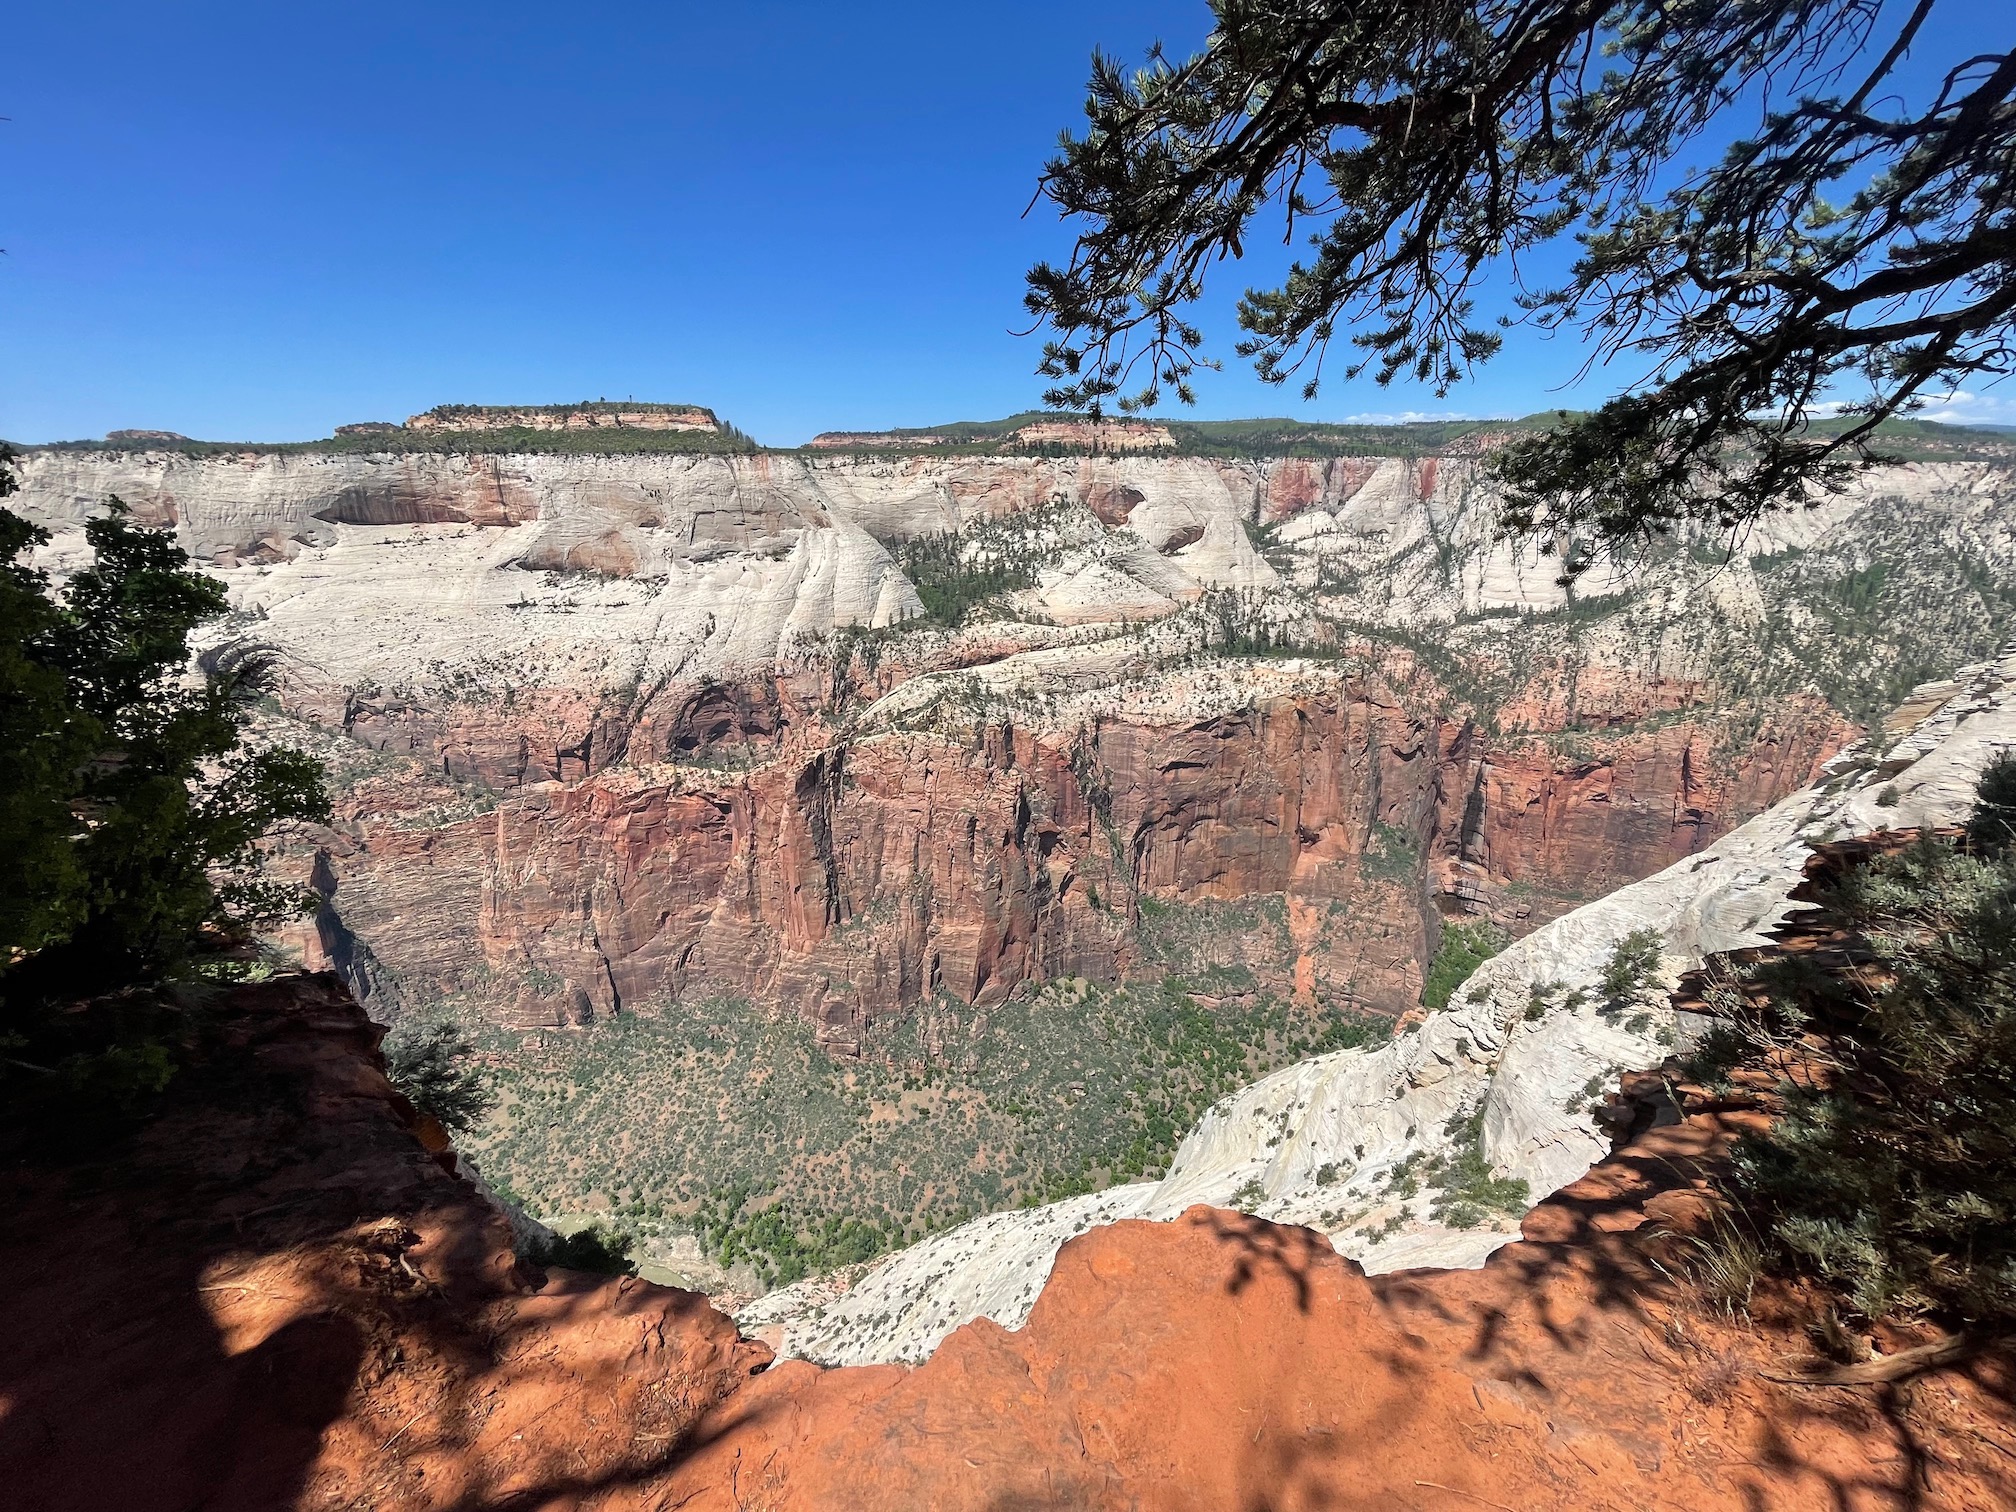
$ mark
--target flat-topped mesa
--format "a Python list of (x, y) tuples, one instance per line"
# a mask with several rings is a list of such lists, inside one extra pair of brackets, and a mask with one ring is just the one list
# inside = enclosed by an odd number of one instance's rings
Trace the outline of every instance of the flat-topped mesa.
[(1124, 452), (1175, 449), (1177, 440), (1168, 428), (1159, 424), (1131, 421), (1049, 420), (1024, 425), (1014, 433), (1015, 445), (1022, 447), (1058, 445), (1100, 452)]
[(964, 422), (928, 430), (842, 431), (819, 433), (804, 445), (809, 450), (926, 450), (951, 447), (990, 448), (1009, 454), (1061, 450), (1074, 453), (1103, 454), (1173, 451), (1180, 447), (1176, 434), (1165, 425), (1143, 421), (1093, 419), (1067, 415), (1043, 415), (1030, 420), (1020, 416), (997, 422)]
[(463, 433), (506, 430), (573, 431), (603, 428), (718, 433), (720, 426), (712, 411), (698, 406), (651, 403), (595, 401), (569, 405), (512, 406), (442, 405), (407, 419), (407, 430)]
[(954, 444), (958, 438), (930, 433), (837, 431), (817, 434), (805, 444), (808, 449), (835, 450), (902, 448), (928, 448)]

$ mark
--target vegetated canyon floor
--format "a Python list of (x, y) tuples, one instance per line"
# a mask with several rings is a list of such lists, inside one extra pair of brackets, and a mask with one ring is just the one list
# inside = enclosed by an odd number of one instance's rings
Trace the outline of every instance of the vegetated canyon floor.
[[(488, 1177), (539, 1213), (614, 1223), (646, 1239), (643, 1254), (671, 1257), (661, 1242), (691, 1232), (746, 1285), (772, 1285), (865, 1259), (981, 1213), (1049, 1201), (1162, 1172), (1183, 1136), (1212, 1102), (1284, 1064), (1390, 1034), (1389, 1018), (1256, 989), (1252, 957), (1290, 952), (1280, 897), (1232, 903), (1142, 904), (1146, 977), (1120, 984), (1052, 980), (984, 1010), (940, 996), (873, 1032), (858, 1057), (835, 1058), (804, 1019), (715, 993), (650, 1004), (579, 1030), (479, 1030), (484, 1059), (502, 1094), (499, 1109), (468, 1144)], [(652, 1272), (717, 1285), (723, 1281), (689, 1263), (652, 1266)]]

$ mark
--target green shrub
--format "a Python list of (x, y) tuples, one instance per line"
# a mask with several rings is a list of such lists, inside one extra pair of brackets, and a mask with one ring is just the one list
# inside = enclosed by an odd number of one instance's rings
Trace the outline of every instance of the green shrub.
[(1524, 1179), (1494, 1176), (1480, 1145), (1484, 1112), (1481, 1107), (1470, 1114), (1453, 1116), (1443, 1130), (1452, 1143), (1446, 1150), (1425, 1160), (1421, 1178), (1438, 1190), (1430, 1205), (1431, 1216), (1453, 1228), (1475, 1228), (1492, 1215), (1519, 1216), (1530, 1206), (1530, 1186)]
[(533, 1264), (613, 1276), (635, 1276), (638, 1265), (629, 1257), (635, 1241), (632, 1235), (596, 1223), (570, 1234), (557, 1236), (549, 1243), (533, 1243), (523, 1257)]
[(1447, 1007), (1455, 991), (1485, 962), (1504, 948), (1507, 938), (1503, 931), (1488, 923), (1446, 925), (1435, 955), (1425, 975), (1420, 1001), (1427, 1007), (1439, 1010)]
[(1987, 766), (1979, 783), (1976, 806), (1965, 827), (1970, 844), (1987, 851), (2007, 850), (2016, 840), (2016, 753), (2003, 753)]
[(1662, 960), (1664, 941), (1659, 931), (1648, 928), (1631, 932), (1618, 941), (1602, 972), (1600, 983), (1607, 1008), (1614, 1011), (1624, 1006), (1655, 979)]
[(1969, 830), (1975, 850), (1932, 837), (1853, 871), (1823, 899), (1824, 920), (1854, 932), (1873, 960), (1852, 979), (1787, 961), (1758, 971), (1769, 1007), (1748, 1025), (1755, 1047), (1798, 1036), (1827, 1045), (1833, 1073), (1820, 1085), (1787, 1086), (1785, 1114), (1767, 1131), (1742, 1141), (1736, 1152), (1736, 1192), (1762, 1219), (1777, 1262), (1827, 1281), (1868, 1318), (1919, 1311), (1998, 1328), (2016, 1321), (2016, 863), (2004, 823), (2010, 775), (1992, 768)]
[(1360, 863), (1361, 874), (1370, 879), (1409, 882), (1418, 876), (1421, 864), (1420, 848), (1406, 831), (1386, 823), (1375, 823), (1367, 841)]
[(456, 1024), (443, 1021), (424, 1023), (408, 1021), (396, 1027), (382, 1045), (390, 1081), (421, 1111), (433, 1117), (449, 1130), (462, 1131), (474, 1127), (497, 1102), (484, 1071), (469, 1062), (474, 1048)]
[[(172, 1070), (173, 1012), (160, 1000), (152, 1012), (72, 1013), (61, 1006), (183, 973), (242, 971), (257, 925), (309, 905), (303, 893), (260, 880), (256, 842), (280, 820), (328, 818), (319, 764), (299, 750), (247, 751), (242, 740), (252, 706), (271, 670), (271, 657), (246, 648), (209, 655), (201, 675), (191, 679), (191, 632), (227, 608), (221, 586), (194, 570), (171, 536), (132, 524), (124, 505), (113, 498), (109, 514), (86, 524), (93, 560), (58, 590), (21, 557), (49, 534), (8, 510), (0, 509), (0, 770), (0, 854), (0, 1079), (49, 1091), (67, 1085), (156, 1090)], [(9, 452), (0, 446), (0, 498), (14, 491)]]

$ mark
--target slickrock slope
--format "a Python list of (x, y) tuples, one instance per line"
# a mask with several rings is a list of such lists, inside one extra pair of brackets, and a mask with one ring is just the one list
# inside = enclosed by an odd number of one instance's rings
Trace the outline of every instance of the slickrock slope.
[(1612, 1147), (1602, 1097), (1621, 1072), (1659, 1064), (1675, 1041), (1676, 1020), (1656, 981), (1611, 1002), (1600, 984), (1606, 964), (1626, 935), (1649, 930), (1658, 941), (1667, 982), (1713, 953), (1757, 946), (1786, 914), (1814, 844), (1846, 834), (1959, 823), (1970, 809), (1982, 767), (2016, 744), (2016, 651), (1916, 692), (1879, 736), (1832, 761), (1820, 786), (1799, 792), (1692, 857), (1537, 929), (1479, 968), (1452, 1005), (1378, 1050), (1346, 1050), (1288, 1067), (1214, 1107), (1183, 1142), (1160, 1185), (1134, 1184), (1052, 1208), (990, 1216), (891, 1256), (845, 1293), (812, 1282), (771, 1294), (740, 1314), (745, 1327), (765, 1329), (783, 1352), (836, 1363), (926, 1359), (950, 1330), (979, 1315), (1011, 1328), (1022, 1324), (1061, 1239), (1117, 1217), (1172, 1219), (1201, 1202), (1324, 1230), (1337, 1248), (1377, 1273), (1422, 1265), (1476, 1265), (1509, 1239), (1509, 1225), (1451, 1221), (1436, 1164), (1475, 1150), (1498, 1177), (1521, 1179), (1535, 1197), (1575, 1182)]
[(438, 1125), (424, 1128), (386, 1080), (374, 1048), (381, 1032), (330, 978), (292, 978), (237, 990), (191, 1017), (204, 1050), (170, 1087), (167, 1106), (129, 1138), (62, 1150), (11, 1123), (2, 1130), (0, 1299), (0, 1502), (19, 1512), (180, 1512), (184, 1509), (539, 1507), (570, 1505), (588, 1489), (637, 1484), (677, 1460), (699, 1415), (770, 1359), (693, 1293), (517, 1265), (505, 1216), (449, 1172)]

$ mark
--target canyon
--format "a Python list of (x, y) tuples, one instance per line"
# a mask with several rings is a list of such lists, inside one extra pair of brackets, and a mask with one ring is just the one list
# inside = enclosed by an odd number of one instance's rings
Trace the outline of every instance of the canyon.
[[(1822, 782), (1795, 793), (1695, 855), (1564, 914), (1477, 966), (1458, 1001), (1377, 1048), (1350, 1048), (1290, 1065), (1214, 1105), (1185, 1137), (1161, 1182), (1125, 1184), (1060, 1203), (981, 1217), (894, 1255), (845, 1288), (817, 1279), (772, 1293), (739, 1313), (742, 1324), (781, 1350), (833, 1365), (925, 1361), (949, 1333), (980, 1317), (1010, 1329), (1023, 1325), (1065, 1241), (1118, 1220), (1177, 1220), (1201, 1203), (1323, 1233), (1332, 1248), (1377, 1275), (1428, 1266), (1475, 1268), (1517, 1237), (1516, 1212), (1459, 1211), (1466, 1185), (1457, 1172), (1467, 1154), (1532, 1196), (1567, 1190), (1606, 1158), (1633, 1117), (1610, 1094), (1624, 1077), (1670, 1065), (1681, 1033), (1700, 1033), (1704, 1019), (1672, 1011), (1670, 989), (1713, 959), (1764, 946), (1803, 905), (1799, 892), (1814, 854), (1837, 837), (1952, 830), (1967, 820), (1984, 767), (2016, 746), (2016, 648), (1915, 691), (1878, 733), (1829, 763)], [(1636, 938), (1646, 945), (1645, 967), (1623, 990), (1612, 984), (1618, 951)]]
[[(577, 1023), (652, 994), (709, 982), (804, 1012), (844, 1045), (874, 1019), (938, 991), (983, 1007), (1034, 978), (1124, 975), (1132, 962), (1132, 900), (1294, 896), (1307, 940), (1276, 986), (1393, 1015), (1412, 1004), (1444, 917), (1489, 919), (1514, 933), (1688, 854), (1805, 781), (1867, 715), (1822, 685), (1844, 663), (1977, 656), (1994, 645), (1996, 604), (1963, 624), (1911, 622), (1956, 611), (1910, 602), (1914, 567), (1958, 557), (2004, 573), (2011, 560), (2007, 473), (1995, 463), (1929, 463), (1876, 474), (1852, 497), (1769, 522), (1732, 562), (1696, 548), (1604, 567), (1567, 589), (1550, 555), (1492, 540), (1492, 502), (1467, 457), (1297, 459), (392, 456), (30, 452), (23, 475), (28, 510), (61, 530), (47, 555), (60, 566), (89, 513), (114, 494), (222, 573), (236, 609), (225, 645), (270, 647), (282, 658), (277, 734), (326, 752), (337, 775), (338, 824), (291, 847), (327, 905), (299, 946), (387, 1004), (470, 990), (510, 1024)], [(1031, 583), (956, 628), (933, 624), (897, 561), (905, 543), (944, 534), (1035, 562)], [(1889, 560), (1892, 624), (1840, 635), (1801, 601), (1821, 560), (1864, 575)], [(1736, 652), (1768, 632), (1788, 641), (1776, 671)], [(1256, 627), (1299, 654), (1225, 654)]]
[[(412, 1506), (1419, 1505), (1757, 1506), (2000, 1505), (2009, 1497), (2007, 1350), (1966, 1358), (1901, 1408), (1800, 1384), (1811, 1296), (1761, 1282), (1740, 1322), (1690, 1279), (1734, 1138), (1762, 1125), (1755, 1100), (1674, 1079), (1702, 1015), (1672, 994), (1686, 973), (1794, 930), (1803, 878), (1838, 839), (1954, 826), (1989, 760), (2016, 747), (2016, 469), (1991, 446), (1899, 462), (1741, 542), (1665, 540), (1563, 583), (1554, 552), (1498, 540), (1489, 484), (1470, 448), (1426, 456), (585, 455), (42, 449), (25, 458), (23, 495), (57, 574), (83, 561), (82, 525), (114, 495), (219, 575), (233, 607), (201, 649), (206, 666), (274, 658), (253, 733), (323, 760), (334, 819), (276, 836), (268, 863), (318, 902), (273, 942), (274, 980), (210, 996), (190, 1018), (193, 1067), (128, 1142), (38, 1149), (4, 1171), (19, 1236), (61, 1225), (77, 1265), (20, 1245), (4, 1309), (18, 1349), (0, 1443), (28, 1505)], [(385, 1080), (378, 1026), (446, 1014), (477, 1035), (504, 1102), (458, 1149)], [(599, 1279), (532, 1262), (520, 1202), (551, 1221), (615, 1218), (639, 1237), (647, 1277)], [(1871, 1344), (1894, 1356), (1920, 1336), (1887, 1328)]]
[[(1707, 855), (1721, 838), (1804, 786), (1916, 682), (1993, 651), (2016, 624), (2016, 480), (2005, 440), (1929, 448), (1731, 542), (1664, 539), (1563, 582), (1558, 550), (1499, 538), (1482, 431), (1437, 449), (1323, 457), (997, 456), (925, 451), (691, 454), (44, 448), (24, 456), (22, 502), (54, 535), (41, 556), (58, 573), (82, 559), (82, 524), (115, 495), (219, 575), (234, 609), (203, 650), (209, 665), (270, 652), (278, 672), (256, 734), (313, 751), (329, 770), (333, 823), (277, 836), (270, 866), (319, 900), (278, 942), (302, 966), (334, 971), (380, 1023), (446, 1012), (475, 1027), (512, 1096), (475, 1153), (549, 1219), (618, 1210), (666, 1256), (715, 1203), (748, 1226), (800, 1178), (727, 1152), (697, 1161), (693, 1122), (648, 1129), (634, 1094), (677, 1063), (702, 1122), (720, 1121), (806, 1027), (805, 1094), (838, 1121), (816, 1139), (787, 1108), (762, 1136), (825, 1170), (804, 1221), (862, 1217), (883, 1249), (1016, 1202), (1077, 1202), (1028, 1256), (1039, 1280), (1058, 1241), (1138, 1178), (1173, 1180), (1179, 1141), (1219, 1098), (1373, 1034), (1496, 1040), (1424, 1005), (1424, 986), (1452, 946), (1533, 938), (1612, 890)], [(1368, 1247), (1346, 1235), (1387, 1219), (1337, 1191), (1304, 1213), (1367, 1263), (1475, 1263), (1506, 1231), (1409, 1220)], [(1542, 1196), (1597, 1157), (1587, 1118), (1514, 1136), (1492, 1125), (1485, 1150)], [(1292, 1194), (1245, 1170), (1208, 1199), (1251, 1209)], [(664, 1273), (745, 1295), (763, 1282), (667, 1261)], [(1428, 1157), (1454, 1104), (1387, 1154)], [(602, 1029), (647, 1029), (628, 1064), (606, 1060)], [(1214, 1045), (1210, 1017), (1253, 1027), (1246, 1045)], [(1171, 1060), (1167, 1015), (1205, 1014)], [(1524, 1171), (1528, 1136), (1575, 1153)], [(933, 1109), (965, 1131), (918, 1144)], [(608, 1105), (554, 1089), (608, 1086)], [(1162, 1083), (1125, 1088), (1157, 1056)], [(930, 1329), (871, 1347), (913, 1351)]]
[[(210, 1004), (201, 1054), (143, 1125), (108, 1146), (35, 1130), (32, 1159), (10, 1142), (0, 1181), (8, 1202), (5, 1395), (0, 1440), (12, 1503), (36, 1512), (373, 1507), (447, 1509), (1172, 1507), (1385, 1505), (1715, 1509), (1999, 1508), (2011, 1499), (2012, 1361), (2003, 1347), (1886, 1388), (1805, 1384), (1809, 1298), (1782, 1284), (1761, 1287), (1740, 1323), (1703, 1298), (1684, 1261), (1712, 1216), (1708, 1190), (1757, 1112), (1682, 1086), (1680, 1116), (1633, 1135), (1597, 1168), (1529, 1213), (1521, 1234), (1480, 1270), (1367, 1277), (1310, 1231), (1201, 1205), (1166, 1223), (1116, 1222), (1067, 1245), (1025, 1326), (967, 1325), (924, 1365), (831, 1368), (780, 1360), (690, 1292), (523, 1262), (502, 1215), (461, 1174), (457, 1154), (386, 1080), (373, 1026), (335, 978), (296, 977), (236, 989)], [(1883, 1328), (1875, 1342), (1893, 1359), (1923, 1342), (1911, 1330)], [(1651, 1076), (1622, 1089), (1647, 1114), (1669, 1091)]]

